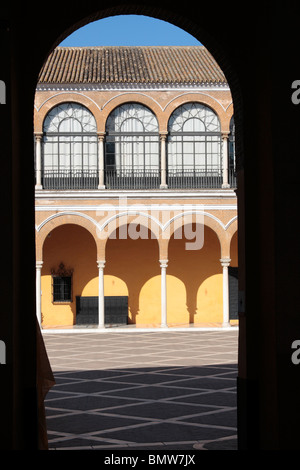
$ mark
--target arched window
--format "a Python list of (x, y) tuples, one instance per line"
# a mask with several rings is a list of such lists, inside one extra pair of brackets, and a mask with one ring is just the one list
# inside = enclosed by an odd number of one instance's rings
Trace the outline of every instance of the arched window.
[(61, 104), (53, 108), (47, 115), (44, 122), (43, 131), (42, 163), (43, 179), (43, 187), (46, 189), (75, 189), (96, 188), (98, 183), (98, 177), (97, 170), (98, 166), (97, 149), (97, 132), (95, 119), (91, 112), (85, 107), (79, 104), (70, 102)]
[(169, 120), (168, 155), (168, 183), (169, 187), (185, 188), (210, 187), (220, 187), (222, 183), (221, 139), (220, 124), (218, 117), (210, 108), (200, 103), (193, 102), (184, 104), (176, 109), (172, 114)]
[(158, 123), (155, 115), (146, 107), (137, 103), (127, 103), (116, 108), (109, 116), (106, 125), (105, 169), (105, 179), (106, 187), (112, 189), (149, 189), (159, 187), (159, 142)]

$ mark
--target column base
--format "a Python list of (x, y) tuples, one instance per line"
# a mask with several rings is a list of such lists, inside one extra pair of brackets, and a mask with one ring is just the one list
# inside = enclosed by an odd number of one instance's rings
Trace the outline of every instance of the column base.
[(35, 190), (42, 190), (43, 188), (43, 186), (41, 185), (35, 185)]
[(222, 324), (222, 328), (227, 328), (231, 327), (231, 326), (230, 322), (223, 322)]
[(162, 184), (160, 185), (160, 189), (168, 189), (168, 185)]
[(102, 190), (106, 189), (105, 185), (98, 185), (98, 189), (101, 190)]
[(230, 188), (230, 184), (226, 183), (222, 184), (221, 188), (222, 186), (222, 189), (229, 189)]

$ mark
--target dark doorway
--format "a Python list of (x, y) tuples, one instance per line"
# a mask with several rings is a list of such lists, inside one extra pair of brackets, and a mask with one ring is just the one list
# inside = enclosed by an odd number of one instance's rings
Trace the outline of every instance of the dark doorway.
[(229, 316), (230, 320), (237, 320), (238, 318), (238, 267), (230, 267), (228, 268), (229, 276)]
[[(105, 310), (105, 324), (110, 324), (123, 325), (128, 323), (128, 296), (105, 296), (104, 300)], [(98, 324), (98, 297), (96, 296), (85, 297), (77, 296), (76, 299), (76, 325), (89, 325)]]

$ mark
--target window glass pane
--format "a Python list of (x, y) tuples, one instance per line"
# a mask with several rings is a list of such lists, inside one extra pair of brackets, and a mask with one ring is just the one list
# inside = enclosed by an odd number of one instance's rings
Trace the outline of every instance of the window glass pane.
[(168, 166), (169, 170), (175, 170), (177, 167), (182, 168), (183, 144), (180, 137), (178, 136), (170, 136), (169, 140), (168, 149)]
[(60, 276), (54, 276), (53, 279), (53, 300), (54, 302), (59, 301), (71, 301), (71, 276), (64, 277)]
[(183, 123), (182, 127), (182, 131), (185, 132), (205, 132), (205, 126), (203, 122), (200, 119), (196, 118), (190, 118)]
[(180, 172), (180, 163), (186, 175), (192, 175), (193, 170), (197, 170), (205, 176), (205, 172), (210, 175), (212, 171), (216, 172), (220, 172), (221, 163), (220, 132), (220, 124), (217, 115), (208, 107), (200, 103), (187, 103), (177, 108), (173, 113), (169, 121), (169, 128), (170, 136), (168, 140), (168, 170), (177, 168)]
[[(48, 114), (44, 122), (43, 157), (43, 170), (54, 170), (56, 175), (65, 176), (70, 173), (70, 170), (75, 173), (84, 169), (97, 168), (97, 156), (98, 152), (96, 130), (96, 122), (94, 117), (90, 111), (83, 106), (76, 103), (64, 103), (53, 108)], [(86, 146), (82, 145), (85, 138)], [(87, 143), (93, 141), (93, 146)], [(84, 134), (88, 132), (95, 135)]]
[(156, 117), (149, 109), (144, 106), (137, 103), (127, 103), (116, 108), (110, 115), (107, 120), (106, 129), (108, 133), (113, 132), (158, 132), (158, 125)]
[[(117, 176), (124, 176), (125, 173), (131, 176), (133, 171), (135, 176), (143, 176), (146, 168), (154, 168), (159, 169), (159, 141), (158, 136), (153, 136), (149, 133), (154, 133), (158, 134), (158, 125), (156, 117), (149, 109), (142, 105), (135, 103), (127, 103), (116, 108), (110, 115), (107, 121), (106, 126), (107, 135), (105, 161), (107, 170), (111, 169), (111, 165), (114, 164)], [(114, 138), (114, 145), (111, 144)]]
[(184, 168), (187, 169), (193, 169), (194, 165), (194, 159), (192, 154), (186, 154), (185, 152), (184, 157)]
[(205, 171), (206, 169), (206, 158), (205, 154), (200, 154), (195, 156), (195, 168), (201, 170), (201, 171)]
[(58, 130), (61, 133), (81, 133), (82, 131), (82, 127), (80, 123), (77, 119), (71, 118), (67, 118), (60, 122)]
[[(208, 107), (200, 103), (187, 103), (179, 107), (175, 110), (170, 118), (169, 123), (169, 132), (185, 132), (189, 131), (194, 132), (204, 131), (209, 132), (220, 132), (220, 125), (219, 120), (216, 114)], [(194, 125), (194, 130), (192, 129)]]
[(82, 146), (82, 142), (78, 142), (76, 138), (74, 138), (71, 147), (71, 167), (75, 170), (81, 170), (82, 168), (82, 150), (83, 150)]
[(208, 167), (212, 170), (217, 171), (220, 169), (221, 165), (221, 157), (220, 150), (221, 148), (220, 141), (216, 140), (217, 139), (212, 137), (208, 139), (207, 144), (207, 157)]
[(98, 166), (97, 153), (97, 144), (96, 140), (89, 136), (88, 138), (84, 140), (82, 145), (83, 153), (83, 161), (82, 163), (84, 171), (89, 169), (93, 171), (96, 171)]
[[(74, 103), (64, 103), (57, 106), (50, 110), (45, 119), (43, 129), (45, 133), (52, 132), (95, 132), (97, 131), (95, 118), (89, 110), (80, 104)], [(59, 129), (62, 125), (62, 130)]]
[(145, 141), (145, 166), (148, 168), (158, 169), (159, 167), (159, 145), (158, 141), (154, 141), (153, 140), (149, 141)]
[(57, 167), (58, 163), (58, 146), (57, 137), (53, 138), (44, 136), (43, 151), (43, 156), (44, 170), (50, 170), (54, 167)]
[(60, 138), (59, 151), (59, 165), (60, 169), (65, 170), (69, 168), (70, 168), (71, 161), (70, 158), (71, 154), (70, 149), (71, 151), (70, 144), (70, 138), (68, 137), (62, 137), (64, 138)]
[(140, 120), (133, 118), (127, 118), (121, 123), (120, 128), (120, 132), (127, 133), (133, 133), (142, 132), (144, 131), (144, 127), (142, 122)]
[(201, 155), (205, 154), (205, 150), (206, 148), (204, 139), (203, 141), (196, 141), (195, 144), (195, 155)]
[(193, 142), (186, 142), (185, 140), (183, 148), (183, 152), (185, 156), (191, 154), (189, 155), (193, 155), (194, 151), (194, 146)]

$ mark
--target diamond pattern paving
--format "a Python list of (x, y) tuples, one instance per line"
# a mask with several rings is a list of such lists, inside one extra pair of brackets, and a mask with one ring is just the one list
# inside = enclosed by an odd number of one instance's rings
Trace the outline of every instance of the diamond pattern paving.
[(236, 389), (238, 334), (237, 328), (227, 329), (177, 331), (173, 328), (168, 331), (156, 330), (143, 331), (65, 332), (57, 334), (46, 332), (43, 336), (57, 384), (49, 391), (45, 402), (47, 418), (49, 449), (116, 449), (184, 450), (195, 449), (228, 449), (233, 450), (237, 449), (236, 426)]

